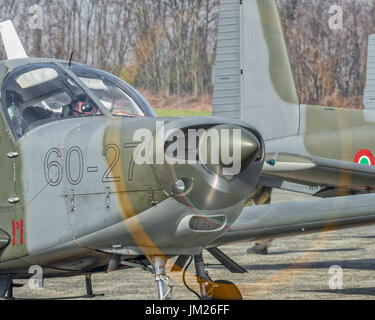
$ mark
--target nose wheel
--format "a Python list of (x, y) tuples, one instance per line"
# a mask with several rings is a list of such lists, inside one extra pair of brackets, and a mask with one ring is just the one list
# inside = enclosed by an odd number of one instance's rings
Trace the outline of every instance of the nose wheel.
[[(177, 260), (182, 263), (177, 263), (177, 268), (172, 268), (172, 271), (183, 270), (183, 281), (185, 286), (191, 291), (201, 300), (243, 300), (242, 294), (236, 285), (229, 281), (223, 280), (213, 281), (210, 277), (206, 269), (202, 254), (190, 257), (188, 256), (181, 256), (182, 259)], [(153, 268), (152, 270), (157, 286), (159, 300), (171, 300), (174, 286), (170, 279), (166, 274), (166, 269), (167, 257), (155, 256), (148, 260), (152, 263)], [(189, 287), (185, 280), (185, 276), (188, 268), (193, 261), (195, 262), (196, 279), (199, 286), (199, 293), (196, 292)]]
[(208, 295), (214, 299), (215, 300), (243, 300), (242, 294), (241, 293), (237, 286), (233, 283), (229, 281), (225, 280), (216, 280), (218, 281), (210, 282), (208, 285), (207, 289)]
[[(200, 291), (200, 295), (195, 292), (190, 288), (188, 286), (184, 278), (184, 283), (187, 288), (192, 291), (202, 300), (243, 300), (242, 294), (238, 288), (235, 284), (229, 281), (223, 280), (213, 281), (210, 277), (206, 269), (206, 265), (204, 264), (203, 255), (202, 254), (194, 256), (195, 268), (197, 281), (199, 285)], [(190, 262), (186, 268), (185, 266), (184, 273), (185, 278), (185, 273), (190, 264)]]

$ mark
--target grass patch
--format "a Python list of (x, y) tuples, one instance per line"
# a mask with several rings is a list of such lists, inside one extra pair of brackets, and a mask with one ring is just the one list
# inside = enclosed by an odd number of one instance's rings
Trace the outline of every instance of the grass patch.
[(191, 110), (179, 109), (155, 109), (155, 111), (158, 117), (192, 117), (211, 116), (213, 112), (209, 111)]

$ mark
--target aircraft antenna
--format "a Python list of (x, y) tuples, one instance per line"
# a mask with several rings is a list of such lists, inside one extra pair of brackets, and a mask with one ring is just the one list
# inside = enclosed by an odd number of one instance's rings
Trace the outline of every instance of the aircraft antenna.
[(74, 51), (72, 51), (70, 57), (68, 67), (70, 68), (72, 64), (73, 54), (74, 56)]

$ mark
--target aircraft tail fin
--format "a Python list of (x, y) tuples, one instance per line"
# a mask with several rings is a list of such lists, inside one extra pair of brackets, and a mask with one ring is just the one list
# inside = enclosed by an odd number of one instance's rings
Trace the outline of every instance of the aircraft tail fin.
[(240, 119), (254, 125), (262, 134), (266, 140), (299, 134), (299, 101), (288, 56), (281, 23), (276, 4), (274, 0), (221, 0), (220, 11), (216, 62), (213, 77), (214, 90), (213, 107), (213, 115)]
[(2, 22), (0, 24), (0, 33), (8, 59), (15, 59), (26, 58), (28, 57), (22, 44), (11, 20), (6, 20), (8, 21)]
[(369, 36), (368, 47), (367, 70), (366, 84), (366, 88), (364, 92), (364, 103), (365, 109), (371, 109), (375, 110), (375, 34)]

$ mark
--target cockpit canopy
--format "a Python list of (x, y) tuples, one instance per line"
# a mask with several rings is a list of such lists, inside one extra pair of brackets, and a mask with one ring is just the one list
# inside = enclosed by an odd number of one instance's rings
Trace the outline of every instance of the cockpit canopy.
[(26, 133), (34, 128), (49, 122), (80, 117), (97, 117), (111, 114), (119, 116), (130, 116), (137, 117), (154, 116), (153, 110), (143, 98), (132, 88), (121, 80), (100, 70), (80, 65), (72, 65), (69, 69), (74, 74), (68, 72), (60, 65), (53, 63), (36, 63), (22, 66), (15, 69), (7, 76), (2, 89), (2, 103), (5, 116), (16, 141)]
[(116, 115), (136, 116), (140, 117), (151, 116), (155, 115), (152, 109), (144, 98), (133, 88), (123, 81), (110, 74), (100, 70), (76, 64), (71, 66), (71, 71), (76, 74), (79, 78), (98, 98), (104, 106), (111, 114)]

